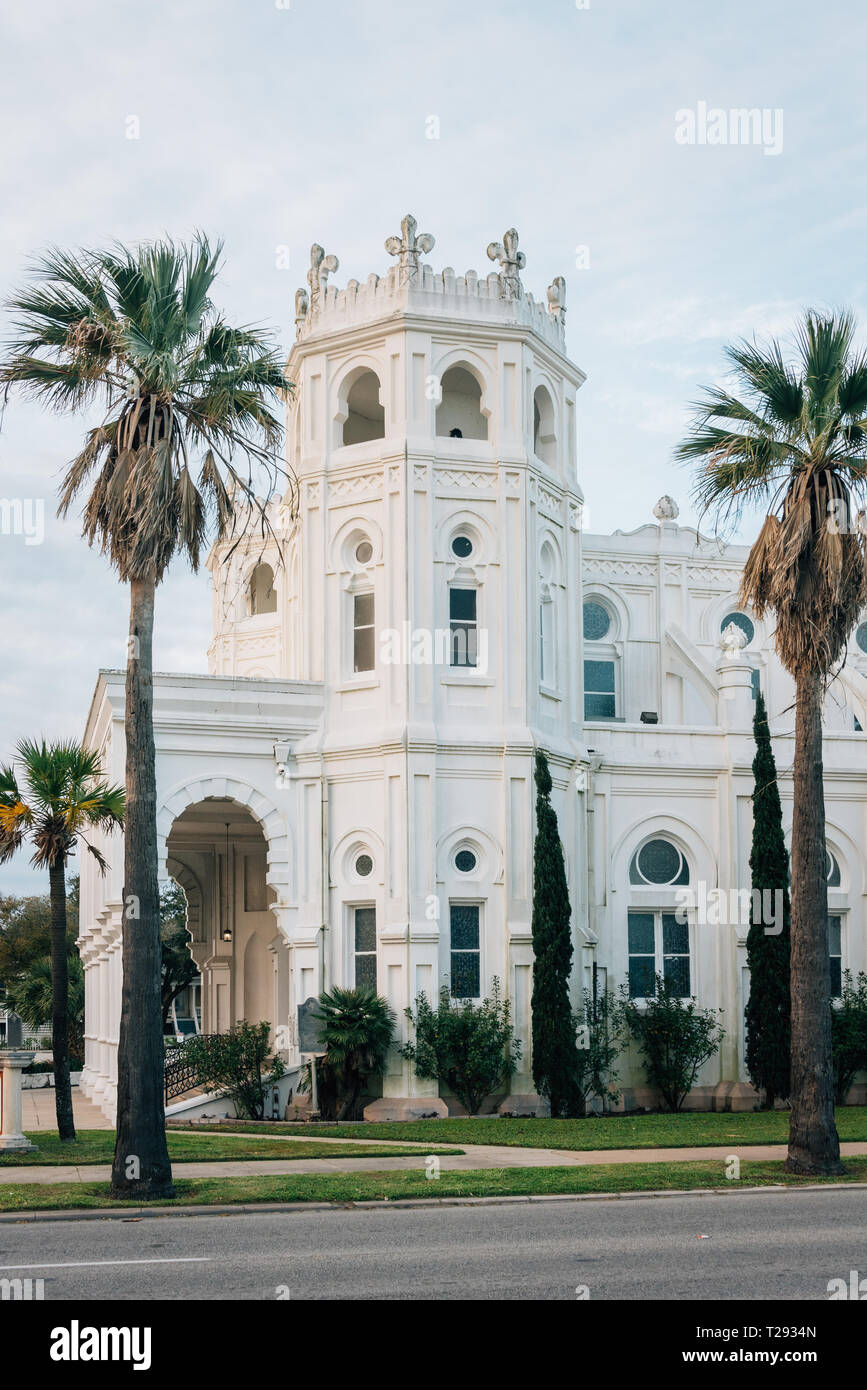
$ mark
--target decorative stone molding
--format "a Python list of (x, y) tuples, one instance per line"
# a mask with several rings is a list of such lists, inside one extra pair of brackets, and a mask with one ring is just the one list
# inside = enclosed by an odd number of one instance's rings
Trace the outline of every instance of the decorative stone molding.
[(476, 491), (495, 492), (497, 487), (497, 473), (487, 471), (445, 468), (436, 468), (435, 473), (435, 479), (438, 487), (447, 487), (461, 491)]
[(278, 905), (286, 900), (289, 893), (291, 853), (290, 832), (284, 816), (260, 790), (233, 777), (202, 777), (189, 780), (163, 798), (157, 812), (157, 845), (161, 879), (167, 877), (167, 842), (176, 819), (189, 807), (210, 798), (231, 800), (247, 810), (262, 829), (267, 848), (267, 862), (266, 883), (274, 889)]
[(629, 579), (634, 578), (653, 578), (657, 571), (656, 564), (651, 561), (645, 562), (614, 559), (589, 558), (584, 561), (584, 573), (588, 576), (608, 577)]

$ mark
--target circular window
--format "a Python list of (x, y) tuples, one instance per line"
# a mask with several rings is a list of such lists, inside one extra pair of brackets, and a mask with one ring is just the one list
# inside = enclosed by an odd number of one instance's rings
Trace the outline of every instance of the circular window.
[(355, 870), (359, 877), (366, 877), (370, 875), (373, 869), (373, 861), (370, 855), (365, 853), (358, 856), (355, 862)]
[(355, 552), (355, 557), (360, 564), (366, 564), (371, 560), (373, 553), (373, 549), (372, 544), (366, 540), (359, 543)]
[(630, 883), (640, 885), (644, 884), (659, 886), (685, 884), (689, 881), (688, 866), (678, 847), (666, 840), (654, 839), (643, 845), (634, 856), (630, 868)]
[(460, 873), (469, 873), (473, 871), (477, 864), (476, 854), (468, 850), (461, 850), (456, 854), (455, 861), (455, 866)]
[(826, 849), (826, 879), (829, 887), (839, 888), (841, 884), (841, 877), (839, 865), (834, 855)]
[(451, 544), (452, 552), (459, 558), (466, 558), (473, 552), (473, 544), (469, 537), (462, 535), (458, 535), (453, 540)]
[(735, 611), (726, 615), (723, 619), (720, 625), (720, 633), (724, 632), (732, 623), (745, 634), (748, 643), (752, 642), (755, 635), (755, 631), (754, 624), (745, 614)]
[(860, 624), (856, 631), (855, 638), (857, 645), (862, 652), (867, 653), (867, 621)]
[(610, 631), (611, 623), (610, 615), (604, 606), (597, 602), (589, 601), (583, 605), (583, 631), (584, 639), (588, 641), (599, 641), (605, 638)]

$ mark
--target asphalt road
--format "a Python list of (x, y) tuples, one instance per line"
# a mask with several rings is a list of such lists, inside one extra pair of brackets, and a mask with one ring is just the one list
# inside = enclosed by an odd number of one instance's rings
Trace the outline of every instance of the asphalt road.
[(0, 1225), (0, 1278), (44, 1278), (46, 1300), (272, 1300), (375, 1299), (398, 1300), (575, 1300), (577, 1286), (587, 1286), (590, 1300), (694, 1299), (705, 1300), (828, 1300), (828, 1280), (867, 1272), (867, 1193), (837, 1189), (824, 1192), (793, 1192), (581, 1202), (571, 1201), (421, 1208), (386, 1207), (125, 1220), (53, 1221)]

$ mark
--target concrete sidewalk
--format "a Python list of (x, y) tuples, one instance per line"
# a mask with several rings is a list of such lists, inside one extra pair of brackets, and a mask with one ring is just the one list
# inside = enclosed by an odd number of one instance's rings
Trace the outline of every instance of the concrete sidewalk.
[[(22, 1090), (22, 1127), (24, 1131), (57, 1130), (55, 1092), (52, 1087)], [(88, 1100), (78, 1087), (72, 1087), (74, 1123), (79, 1130), (105, 1130), (115, 1128), (98, 1107)]]
[[(511, 1146), (488, 1146), (466, 1145), (462, 1155), (441, 1155), (439, 1161), (443, 1170), (466, 1170), (541, 1167), (562, 1167), (612, 1164), (671, 1163), (690, 1161), (715, 1161), (722, 1165), (735, 1152), (742, 1161), (783, 1160), (786, 1156), (786, 1145), (663, 1149), (571, 1151), (544, 1149), (524, 1149)], [(174, 1173), (177, 1178), (199, 1179), (214, 1178), (411, 1170), (418, 1169), (432, 1150), (419, 1144), (418, 1156), (360, 1158), (252, 1160), (174, 1163)], [(110, 1165), (56, 1166), (0, 1167), (0, 1184), (51, 1184), (77, 1182), (107, 1182), (110, 1177)], [(843, 1157), (867, 1156), (867, 1142), (841, 1143)]]

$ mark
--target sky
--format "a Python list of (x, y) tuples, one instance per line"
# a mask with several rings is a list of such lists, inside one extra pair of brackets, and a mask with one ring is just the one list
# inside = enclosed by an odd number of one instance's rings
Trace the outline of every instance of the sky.
[[(701, 386), (721, 379), (724, 345), (742, 336), (787, 334), (804, 306), (848, 306), (865, 321), (865, 97), (856, 64), (867, 37), (867, 13), (845, 0), (731, 0), (715, 6), (690, 0), (436, 0), (150, 0), (146, 6), (126, 0), (44, 0), (28, 6), (0, 0), (0, 175), (0, 299), (19, 286), (29, 256), (52, 243), (73, 247), (205, 231), (226, 243), (219, 304), (233, 321), (268, 324), (287, 351), (293, 339), (294, 291), (304, 282), (313, 240), (340, 258), (337, 286), (389, 268), (383, 243), (409, 211), (437, 241), (431, 264), (489, 272), (485, 247), (515, 225), (527, 260), (523, 284), (539, 300), (555, 275), (567, 277), (567, 351), (588, 375), (579, 397), (579, 472), (593, 532), (644, 524), (663, 492), (679, 501), (682, 523), (694, 523), (689, 474), (671, 460)], [(0, 528), (0, 761), (22, 736), (80, 737), (98, 670), (125, 663), (128, 597), (102, 557), (80, 538), (80, 520), (55, 518), (58, 477), (80, 446), (83, 424), (10, 396), (0, 420), (0, 496), (45, 508), (42, 544)], [(210, 620), (209, 577), (176, 565), (157, 597), (155, 669), (205, 672)], [(761, 110), (766, 128), (756, 141), (718, 143), (719, 117), (741, 107)], [(45, 891), (21, 858), (0, 871), (0, 893)], [(1, 310), (0, 340), (9, 337), (9, 315)]]

